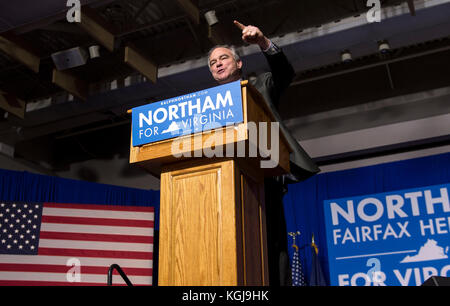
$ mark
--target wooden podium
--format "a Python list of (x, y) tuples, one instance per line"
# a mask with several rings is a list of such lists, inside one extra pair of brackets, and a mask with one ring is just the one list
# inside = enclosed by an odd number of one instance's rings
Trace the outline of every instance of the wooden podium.
[[(239, 124), (201, 133), (193, 134), (136, 147), (130, 146), (130, 163), (136, 163), (155, 176), (160, 176), (160, 224), (158, 286), (204, 286), (269, 285), (264, 202), (264, 177), (289, 173), (289, 155), (292, 150), (282, 133), (279, 138), (279, 164), (274, 168), (263, 169), (260, 165), (261, 157), (226, 157), (225, 147), (234, 147), (235, 153), (242, 144), (247, 152), (258, 147), (248, 129), (249, 122), (268, 122), (267, 148), (271, 148), (270, 139), (270, 122), (276, 121), (259, 92), (244, 80), (241, 85), (244, 122)], [(182, 157), (173, 157), (172, 146), (174, 141), (190, 144), (182, 148), (186, 154)], [(201, 151), (206, 148), (223, 150), (223, 157), (208, 157)], [(185, 157), (191, 152), (191, 157)]]

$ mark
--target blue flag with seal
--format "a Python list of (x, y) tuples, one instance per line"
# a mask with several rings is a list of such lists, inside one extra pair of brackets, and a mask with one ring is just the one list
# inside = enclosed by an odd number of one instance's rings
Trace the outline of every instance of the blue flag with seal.
[(132, 145), (137, 146), (163, 140), (199, 132), (210, 130), (216, 128), (243, 122), (242, 98), (240, 81), (236, 81), (228, 84), (218, 86), (192, 93), (149, 104), (137, 107), (132, 109)]
[(448, 192), (450, 184), (446, 184), (354, 197), (328, 200), (324, 201), (324, 206), (330, 276), (330, 285), (372, 286), (370, 285), (418, 286), (432, 276), (448, 276), (450, 272), (450, 261), (448, 255), (450, 243), (450, 206)]
[(327, 286), (326, 280), (322, 270), (318, 256), (318, 246), (315, 244), (314, 239), (314, 234), (312, 237), (311, 249), (312, 253), (312, 257), (311, 272), (309, 285), (312, 286)]

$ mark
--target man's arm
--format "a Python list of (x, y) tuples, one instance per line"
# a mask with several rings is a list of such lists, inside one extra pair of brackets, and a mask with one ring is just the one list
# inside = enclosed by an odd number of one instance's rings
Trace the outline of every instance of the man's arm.
[[(244, 26), (235, 20), (234, 24), (242, 30), (242, 38), (246, 43), (253, 44), (258, 44), (265, 55), (268, 61), (272, 73), (264, 73), (262, 80), (266, 94), (270, 95), (271, 107), (277, 107), (281, 95), (288, 87), (295, 76), (295, 72), (292, 66), (283, 52), (266, 37), (263, 34), (257, 27), (251, 26)], [(280, 124), (280, 129), (293, 149), (290, 158), (291, 175), (286, 176), (288, 180), (295, 182), (303, 180), (320, 171), (320, 170), (314, 163), (309, 156), (301, 147), (298, 141), (292, 136), (284, 125), (280, 116), (275, 109), (274, 114), (276, 119)]]
[(272, 74), (271, 94), (273, 103), (277, 105), (282, 94), (289, 86), (295, 76), (295, 71), (285, 55), (280, 48), (271, 42), (262, 32), (259, 28), (251, 25), (246, 26), (235, 20), (234, 23), (242, 32), (242, 40), (249, 44), (257, 44), (263, 52), (268, 62)]
[(272, 98), (277, 105), (280, 98), (283, 93), (289, 86), (295, 76), (295, 72), (291, 64), (282, 50), (275, 45), (273, 45), (273, 49), (263, 52), (268, 62), (270, 69), (272, 73), (273, 85)]

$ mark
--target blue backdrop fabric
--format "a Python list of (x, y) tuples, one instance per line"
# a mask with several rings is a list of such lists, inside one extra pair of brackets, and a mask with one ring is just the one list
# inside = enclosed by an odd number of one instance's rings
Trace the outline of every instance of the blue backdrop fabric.
[(130, 206), (151, 206), (155, 207), (155, 229), (159, 229), (159, 207), (160, 195), (159, 191), (138, 189), (102, 184), (88, 182), (23, 172), (0, 169), (0, 200), (7, 201), (51, 202), (60, 203), (91, 204), (100, 204)]
[[(323, 200), (386, 192), (404, 189), (450, 183), (450, 153), (436, 155), (352, 169), (326, 173), (316, 175), (300, 183), (289, 185), (288, 191), (283, 200), (286, 221), (287, 231), (292, 232), (300, 231), (301, 235), (296, 237), (296, 243), (300, 248), (299, 254), (304, 270), (306, 280), (309, 284), (312, 266), (311, 240), (313, 233), (315, 242), (319, 249), (319, 260), (325, 274), (327, 284), (330, 284), (325, 227)], [(293, 254), (292, 238), (288, 236), (289, 245), (288, 250), (291, 259)]]

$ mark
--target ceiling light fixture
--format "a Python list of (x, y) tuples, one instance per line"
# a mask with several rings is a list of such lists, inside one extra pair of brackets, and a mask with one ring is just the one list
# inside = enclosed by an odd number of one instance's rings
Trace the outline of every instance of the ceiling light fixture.
[(380, 53), (385, 54), (389, 53), (391, 49), (389, 44), (387, 40), (383, 40), (378, 42), (378, 48)]
[(352, 55), (350, 51), (349, 50), (345, 50), (341, 52), (341, 60), (343, 63), (347, 63), (352, 61)]
[(215, 10), (211, 10), (207, 12), (204, 15), (209, 26), (212, 26), (218, 23), (219, 22), (216, 16), (216, 14)]
[(91, 59), (97, 58), (100, 57), (100, 53), (99, 52), (100, 46), (98, 45), (94, 45), (90, 46), (88, 50), (89, 50), (89, 54)]

